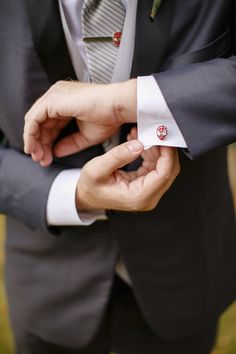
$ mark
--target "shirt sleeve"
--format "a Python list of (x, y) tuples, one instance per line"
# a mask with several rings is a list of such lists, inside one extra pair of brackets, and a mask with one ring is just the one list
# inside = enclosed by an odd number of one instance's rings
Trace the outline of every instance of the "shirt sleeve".
[(138, 77), (137, 92), (137, 105), (138, 115), (137, 119), (138, 127), (138, 138), (143, 144), (145, 148), (156, 145), (169, 146), (185, 148), (187, 147), (185, 140), (168, 106), (156, 81), (152, 76), (145, 76), (141, 77)]
[(86, 226), (90, 225), (97, 220), (102, 220), (106, 219), (105, 211), (101, 210), (93, 210), (89, 211), (77, 210), (75, 201), (76, 189), (79, 177), (80, 177), (80, 169), (68, 169), (70, 170), (65, 170), (59, 173), (53, 182), (49, 192), (48, 200), (47, 205), (47, 219), (48, 225), (53, 226), (79, 226), (77, 225)]

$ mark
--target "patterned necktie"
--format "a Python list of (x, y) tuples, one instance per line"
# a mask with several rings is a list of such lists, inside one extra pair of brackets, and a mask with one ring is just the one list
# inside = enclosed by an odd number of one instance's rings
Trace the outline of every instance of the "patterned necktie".
[[(88, 65), (88, 67), (92, 82), (99, 83), (107, 83), (111, 82), (112, 77), (119, 48), (119, 46), (116, 46), (112, 40), (114, 33), (122, 31), (125, 17), (125, 9), (119, 0), (84, 0), (82, 11), (82, 25), (84, 38), (91, 39), (93, 40), (86, 42), (86, 50)], [(91, 38), (97, 38), (94, 40)]]

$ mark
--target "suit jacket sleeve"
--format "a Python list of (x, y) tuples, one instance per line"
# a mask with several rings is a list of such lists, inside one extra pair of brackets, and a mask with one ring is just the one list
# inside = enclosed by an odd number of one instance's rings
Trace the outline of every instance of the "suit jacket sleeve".
[[(211, 60), (201, 63), (191, 64), (179, 69), (167, 71), (162, 73), (156, 74), (154, 76), (173, 115), (183, 135), (188, 147), (188, 153), (191, 158), (195, 158), (209, 151), (236, 141), (236, 41), (236, 16), (234, 16), (234, 22), (232, 26), (231, 41), (232, 46), (231, 48), (232, 56), (226, 59), (222, 58)], [(235, 15), (236, 13), (236, 4), (235, 6)]]
[(40, 228), (44, 230), (48, 230), (46, 222), (46, 206), (50, 187), (56, 175), (60, 172), (62, 168), (54, 164), (48, 168), (43, 168), (38, 164), (34, 163), (31, 158), (16, 150), (8, 147), (0, 146), (0, 153), (0, 212), (11, 216), (18, 219), (33, 228)]

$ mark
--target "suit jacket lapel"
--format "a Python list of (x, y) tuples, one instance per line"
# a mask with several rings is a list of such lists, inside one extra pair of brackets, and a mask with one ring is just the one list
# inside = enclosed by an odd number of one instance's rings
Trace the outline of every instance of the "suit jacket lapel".
[(52, 84), (59, 80), (71, 78), (76, 80), (76, 76), (68, 52), (60, 17), (58, 2), (55, 0), (25, 0), (26, 7), (34, 43), (43, 66)]
[(160, 8), (154, 21), (151, 22), (150, 15), (153, 0), (139, 0), (137, 10), (136, 32), (135, 43), (134, 56), (131, 76), (134, 77), (142, 75), (146, 75), (160, 71), (161, 66), (165, 55), (168, 43), (168, 38), (170, 33), (172, 21), (174, 16), (175, 4), (175, 0), (163, 0), (163, 3)]

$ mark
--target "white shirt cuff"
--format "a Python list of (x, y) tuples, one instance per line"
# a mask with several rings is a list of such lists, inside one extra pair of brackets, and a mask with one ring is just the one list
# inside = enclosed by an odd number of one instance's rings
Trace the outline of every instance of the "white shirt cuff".
[(90, 225), (97, 220), (106, 219), (104, 211), (97, 210), (89, 211), (84, 212), (84, 211), (78, 212), (76, 208), (75, 198), (77, 185), (80, 174), (81, 169), (68, 169), (70, 170), (65, 170), (59, 173), (53, 182), (49, 193), (47, 205), (47, 221), (48, 225), (53, 226), (76, 226), (80, 225), (85, 226)]
[[(176, 122), (170, 111), (159, 87), (153, 76), (145, 76), (141, 77), (138, 77), (137, 86), (137, 95), (138, 115), (137, 119), (138, 125), (138, 138), (143, 144), (145, 148), (155, 145), (164, 146), (169, 146), (185, 148), (187, 147), (186, 143), (182, 134), (178, 127)], [(167, 134), (164, 140), (159, 140), (157, 133), (157, 128), (163, 125), (167, 129)]]

